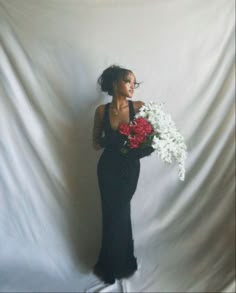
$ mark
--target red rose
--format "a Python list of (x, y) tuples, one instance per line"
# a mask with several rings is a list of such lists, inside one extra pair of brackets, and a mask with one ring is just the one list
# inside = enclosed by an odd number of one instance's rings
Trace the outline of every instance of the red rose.
[(153, 133), (152, 132), (153, 130), (151, 125), (149, 124), (148, 123), (145, 127), (145, 130), (147, 134)]
[(152, 127), (148, 121), (141, 117), (135, 119), (135, 123), (136, 127), (141, 127), (146, 134), (150, 134), (152, 131)]
[(134, 134), (145, 134), (145, 130), (142, 125), (134, 124), (131, 126), (131, 132)]
[(139, 143), (142, 143), (145, 139), (146, 135), (145, 137), (145, 134), (140, 133), (142, 134), (138, 134), (137, 133), (136, 138)]
[(148, 122), (142, 117), (138, 117), (140, 118), (136, 118), (134, 121), (139, 125), (143, 125), (141, 126), (147, 125)]
[(129, 145), (131, 149), (134, 148), (138, 148), (139, 144), (138, 138), (135, 136), (131, 136), (129, 139)]
[(138, 117), (140, 118), (136, 118), (129, 124), (124, 123), (120, 124), (120, 125), (118, 129), (120, 134), (124, 135), (128, 137), (128, 145), (131, 149), (138, 148), (140, 144), (144, 142), (146, 138), (146, 135), (152, 133), (153, 130), (152, 127), (148, 121), (142, 117)]
[(130, 126), (128, 124), (122, 123), (124, 124), (120, 124), (119, 128), (119, 132), (124, 135), (128, 136), (130, 133)]

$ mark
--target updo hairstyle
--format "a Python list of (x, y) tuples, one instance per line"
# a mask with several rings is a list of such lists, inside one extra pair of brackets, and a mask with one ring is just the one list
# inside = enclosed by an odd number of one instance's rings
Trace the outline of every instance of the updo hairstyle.
[[(133, 74), (133, 73), (131, 70), (123, 68), (119, 66), (115, 65), (111, 65), (111, 66), (105, 69), (98, 79), (98, 83), (102, 91), (107, 93), (112, 96), (113, 94), (113, 82), (116, 82), (120, 80), (124, 80), (126, 76), (130, 73)], [(135, 82), (135, 88), (137, 88), (138, 87), (140, 83)]]

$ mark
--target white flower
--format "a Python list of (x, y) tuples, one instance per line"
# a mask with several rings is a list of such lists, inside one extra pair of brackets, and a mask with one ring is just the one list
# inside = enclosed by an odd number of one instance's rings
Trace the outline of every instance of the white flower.
[(167, 163), (172, 163), (173, 158), (177, 162), (178, 166), (178, 173), (180, 180), (184, 181), (185, 175), (185, 169), (184, 165), (187, 154), (187, 149), (186, 145), (184, 141), (184, 137), (180, 134), (176, 127), (174, 122), (172, 119), (170, 114), (166, 113), (162, 110), (163, 106), (163, 103), (157, 104), (153, 102), (150, 102), (143, 105), (135, 116), (135, 118), (142, 117), (146, 119), (152, 125), (154, 132), (158, 134), (154, 136), (152, 142), (152, 146), (155, 150), (160, 158)]

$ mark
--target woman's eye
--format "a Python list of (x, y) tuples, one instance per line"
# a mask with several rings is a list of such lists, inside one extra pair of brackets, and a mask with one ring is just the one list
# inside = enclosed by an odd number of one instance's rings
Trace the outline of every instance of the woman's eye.
[[(134, 88), (138, 88), (139, 87), (139, 83), (135, 82), (133, 82), (133, 84)], [(127, 83), (131, 83), (131, 80), (127, 79), (124, 79), (124, 82)]]
[[(127, 83), (131, 83), (131, 80), (123, 80)], [(134, 82), (133, 84), (135, 85), (137, 83)]]

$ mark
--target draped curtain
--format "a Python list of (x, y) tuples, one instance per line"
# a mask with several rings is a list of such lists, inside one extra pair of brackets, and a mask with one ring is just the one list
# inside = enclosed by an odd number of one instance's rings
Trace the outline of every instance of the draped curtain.
[[(235, 4), (233, 0), (144, 0), (87, 0), (40, 0), (0, 0), (0, 199), (0, 292), (83, 292), (96, 285), (100, 292), (179, 292), (222, 292), (228, 285), (231, 292), (235, 289), (235, 165)], [(164, 103), (164, 110), (171, 115), (187, 144), (186, 177), (183, 182), (178, 179), (176, 164), (166, 165), (155, 154), (141, 160), (141, 171), (137, 189), (131, 203), (131, 212), (135, 251), (140, 269), (131, 278), (123, 280), (111, 288), (103, 288), (91, 271), (97, 258), (101, 242), (101, 206), (96, 173), (97, 162), (101, 152), (92, 149), (92, 132), (94, 112), (97, 105), (109, 102), (110, 97), (100, 93), (96, 81), (102, 71), (113, 63), (132, 69), (141, 85), (132, 99)]]

